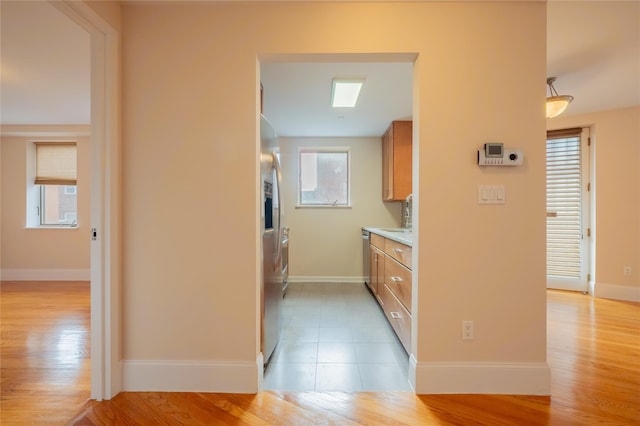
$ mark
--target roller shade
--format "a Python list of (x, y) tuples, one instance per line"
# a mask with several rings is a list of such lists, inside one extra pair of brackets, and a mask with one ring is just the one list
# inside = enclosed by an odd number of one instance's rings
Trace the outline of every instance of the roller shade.
[(549, 133), (547, 137), (546, 174), (547, 196), (547, 276), (579, 279), (581, 274), (581, 248), (583, 227), (582, 219), (581, 144), (581, 129), (569, 129), (562, 132)]
[(36, 167), (35, 184), (40, 185), (76, 185), (77, 155), (75, 142), (35, 142), (36, 154)]

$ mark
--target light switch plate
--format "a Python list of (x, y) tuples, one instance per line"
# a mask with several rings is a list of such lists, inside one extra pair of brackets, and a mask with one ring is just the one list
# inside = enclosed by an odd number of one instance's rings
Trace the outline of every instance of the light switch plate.
[(505, 204), (506, 197), (504, 185), (478, 185), (478, 204)]

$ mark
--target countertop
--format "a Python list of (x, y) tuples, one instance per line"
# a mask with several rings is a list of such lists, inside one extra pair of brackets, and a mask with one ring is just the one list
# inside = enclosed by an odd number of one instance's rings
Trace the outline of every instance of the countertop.
[(412, 246), (413, 240), (413, 235), (412, 231), (404, 228), (386, 228), (364, 227), (363, 229), (372, 233), (374, 233), (394, 241), (410, 246)]

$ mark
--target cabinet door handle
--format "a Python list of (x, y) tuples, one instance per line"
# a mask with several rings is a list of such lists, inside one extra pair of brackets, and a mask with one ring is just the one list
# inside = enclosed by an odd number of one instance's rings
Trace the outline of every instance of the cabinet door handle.
[(401, 282), (404, 280), (400, 277), (396, 276), (390, 276), (391, 280), (395, 283)]
[(399, 312), (390, 312), (390, 316), (394, 319), (401, 319), (401, 316)]
[(397, 248), (393, 248), (392, 251), (397, 254), (399, 255), (404, 251), (401, 249)]

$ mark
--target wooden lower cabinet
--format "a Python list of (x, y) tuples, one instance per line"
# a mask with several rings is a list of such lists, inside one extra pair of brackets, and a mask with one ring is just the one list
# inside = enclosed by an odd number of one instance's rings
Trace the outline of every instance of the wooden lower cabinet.
[(384, 244), (384, 250), (389, 256), (405, 266), (408, 270), (412, 268), (412, 248), (406, 245), (389, 239), (385, 239)]
[(369, 286), (374, 295), (379, 299), (378, 293), (379, 291), (379, 287), (384, 284), (385, 270), (385, 255), (383, 251), (372, 245), (370, 245), (370, 281)]
[(412, 293), (412, 273), (410, 268), (411, 262), (411, 247), (377, 235), (371, 234), (370, 257), (371, 279), (370, 288), (408, 354), (411, 350), (411, 315)]
[(370, 234), (370, 244), (380, 249), (380, 250), (384, 250), (387, 239), (377, 234)]
[(406, 351), (409, 355), (411, 352), (411, 315), (404, 307), (391, 291), (385, 283), (382, 288), (379, 294), (383, 304), (382, 306), (384, 313)]
[(384, 282), (401, 303), (402, 303), (407, 311), (411, 311), (412, 292), (411, 271), (398, 262), (386, 256), (385, 262), (384, 277)]

